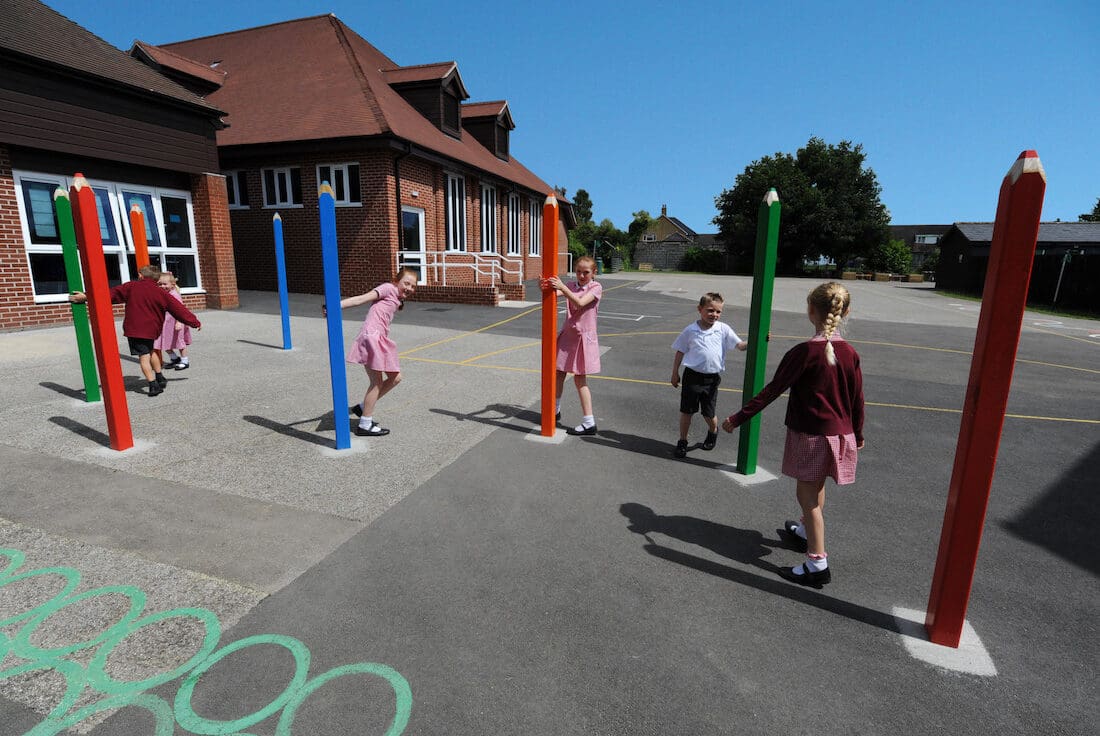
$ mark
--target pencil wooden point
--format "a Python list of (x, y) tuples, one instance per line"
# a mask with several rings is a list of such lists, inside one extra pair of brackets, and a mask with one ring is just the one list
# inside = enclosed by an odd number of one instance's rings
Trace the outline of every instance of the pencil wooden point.
[(1037, 173), (1046, 181), (1045, 171), (1036, 150), (1024, 150), (1019, 156), (1006, 175), (1014, 185), (1020, 176), (1026, 173)]
[(774, 187), (769, 189), (763, 200), (766, 205), (770, 205), (776, 202), (780, 201), (776, 190)]
[(334, 192), (328, 182), (324, 182), (319, 189), (318, 196), (320, 196), (326, 193), (331, 197), (335, 198)]
[(54, 191), (53, 198), (55, 203), (58, 198), (63, 198), (68, 199), (69, 196), (67, 191), (63, 187), (59, 187)]
[(279, 213), (276, 212), (273, 216), (273, 221), (276, 220), (280, 220), (281, 222), (281, 218), (279, 214)]
[(88, 183), (86, 179), (83, 174), (78, 172), (79, 173), (75, 173), (72, 182), (72, 188), (79, 192), (83, 188), (88, 186)]

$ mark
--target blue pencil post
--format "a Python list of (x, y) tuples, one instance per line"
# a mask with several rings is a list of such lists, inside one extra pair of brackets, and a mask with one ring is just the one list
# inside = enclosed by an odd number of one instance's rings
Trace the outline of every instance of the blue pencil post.
[(325, 304), (331, 306), (327, 310), (327, 324), (336, 444), (336, 449), (349, 449), (351, 445), (348, 411), (347, 384), (344, 353), (339, 265), (336, 234), (334, 193), (328, 182), (323, 182), (319, 191), (319, 209)]
[(280, 215), (275, 212), (273, 219), (276, 265), (282, 324), (283, 340), (283, 350), (292, 350), (286, 269), (284, 241), (282, 224)]

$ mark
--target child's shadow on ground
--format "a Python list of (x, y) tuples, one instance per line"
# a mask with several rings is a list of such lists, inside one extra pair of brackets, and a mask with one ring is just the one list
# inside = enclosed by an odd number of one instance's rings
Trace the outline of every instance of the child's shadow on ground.
[[(645, 537), (644, 551), (653, 556), (701, 572), (893, 632), (913, 636), (894, 616), (865, 606), (825, 595), (821, 592), (778, 579), (779, 567), (762, 559), (771, 553), (769, 548), (794, 549), (781, 541), (765, 539), (760, 532), (733, 527), (687, 516), (660, 516), (642, 504), (623, 503), (619, 511), (630, 520), (629, 530)], [(651, 537), (650, 533), (657, 533), (704, 548), (733, 561), (754, 566), (772, 574), (764, 576), (661, 545)]]
[(472, 421), (497, 427), (525, 433), (530, 433), (541, 424), (541, 415), (537, 412), (515, 405), (491, 404), (482, 409), (474, 412), (464, 413), (434, 408), (428, 410), (434, 413), (452, 417), (459, 421)]
[[(596, 435), (585, 437), (585, 441), (610, 448), (624, 450), (663, 459), (674, 458), (674, 445), (662, 440), (608, 430), (600, 430)], [(694, 457), (688, 457), (679, 461), (710, 468), (721, 470), (730, 470), (733, 466), (721, 462)], [(694, 445), (691, 449), (701, 448), (701, 443)]]

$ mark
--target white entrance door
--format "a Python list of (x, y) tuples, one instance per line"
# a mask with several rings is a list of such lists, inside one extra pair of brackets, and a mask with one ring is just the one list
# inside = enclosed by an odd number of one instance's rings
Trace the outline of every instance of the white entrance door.
[(425, 210), (419, 208), (402, 206), (401, 241), (398, 256), (398, 268), (408, 267), (416, 271), (418, 275), (418, 284), (426, 284), (426, 249), (424, 227)]

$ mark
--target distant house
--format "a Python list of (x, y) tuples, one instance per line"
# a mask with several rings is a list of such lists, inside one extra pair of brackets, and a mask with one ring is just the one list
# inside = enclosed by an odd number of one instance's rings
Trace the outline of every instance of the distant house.
[(938, 225), (889, 225), (889, 236), (891, 240), (902, 240), (909, 248), (912, 255), (912, 272), (918, 272), (924, 270), (925, 260), (939, 247), (939, 243), (942, 238), (950, 229), (952, 225), (944, 224)]
[[(419, 274), (418, 299), (492, 304), (523, 296), (523, 281), (541, 274), (543, 204), (552, 187), (513, 158), (510, 136), (515, 126), (507, 101), (469, 102), (467, 87), (454, 60), (406, 67), (394, 62), (332, 15), (323, 15), (158, 46), (137, 42), (130, 53), (185, 85), (204, 92), (206, 101), (228, 111), (230, 127), (218, 132), (218, 152), (227, 187), (239, 282), (243, 289), (276, 289), (272, 216), (280, 214), (285, 234), (289, 289), (316, 294), (323, 290), (317, 196), (320, 183), (328, 181), (335, 191), (342, 291), (358, 294), (391, 277), (399, 267), (410, 266)], [(559, 197), (562, 213), (559, 229), (560, 252), (566, 252), (565, 230), (572, 214), (568, 202)]]
[(220, 172), (215, 135), (224, 125), (220, 108), (145, 66), (36, 0), (0, 0), (0, 329), (14, 329), (69, 321), (68, 289), (52, 195), (57, 188), (69, 189), (74, 172), (84, 173), (96, 196), (109, 282), (114, 285), (137, 277), (128, 213), (134, 203), (144, 212), (151, 260), (178, 276), (186, 304), (192, 308), (230, 308), (238, 304), (224, 180)]
[(635, 265), (648, 264), (649, 267), (659, 270), (672, 270), (680, 267), (686, 253), (692, 247), (724, 253), (725, 249), (717, 234), (698, 234), (677, 218), (668, 216), (667, 205), (662, 205), (660, 214), (640, 236), (634, 255)]
[[(1029, 303), (1051, 305), (1058, 292), (1057, 306), (1100, 312), (1100, 222), (1054, 222), (1041, 224), (1032, 270), (1028, 299)], [(937, 274), (937, 287), (977, 295), (983, 292), (994, 223), (954, 223), (940, 241), (941, 254)]]

